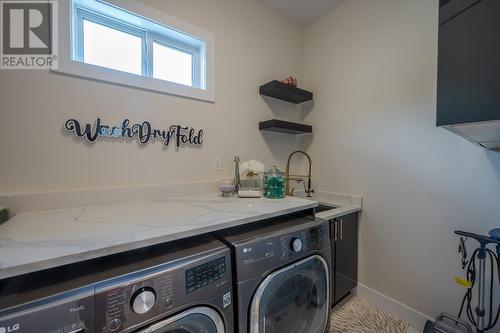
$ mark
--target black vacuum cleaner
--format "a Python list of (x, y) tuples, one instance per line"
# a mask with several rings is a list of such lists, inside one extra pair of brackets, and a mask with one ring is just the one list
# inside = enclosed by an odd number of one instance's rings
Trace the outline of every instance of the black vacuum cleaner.
[[(499, 303), (500, 271), (500, 227), (490, 231), (488, 236), (480, 235), (463, 231), (455, 231), (456, 234), (460, 236), (459, 252), (462, 257), (462, 269), (467, 268), (467, 280), (463, 282), (467, 284), (467, 291), (462, 301), (458, 317), (446, 314), (442, 314), (436, 318), (435, 322), (429, 321), (425, 324), (424, 333), (473, 333), (472, 325), (461, 319), (464, 309), (468, 319), (475, 327), (475, 333), (482, 333), (492, 330), (498, 322), (500, 315), (500, 304), (495, 308), (496, 303)], [(489, 310), (485, 309), (486, 293), (486, 265), (487, 257), (491, 263), (489, 299)], [(469, 237), (479, 242), (479, 247), (475, 249), (469, 261), (468, 259), (465, 242)], [(478, 292), (477, 306), (473, 309), (472, 302), (472, 291), (476, 284), (477, 281)], [(494, 280), (494, 269), (495, 263), (497, 267), (498, 283), (496, 284)], [(496, 245), (496, 253), (486, 246), (490, 244)], [(478, 271), (476, 271), (476, 262), (478, 265)], [(500, 332), (497, 328), (494, 332)], [(493, 309), (498, 309), (495, 313)]]

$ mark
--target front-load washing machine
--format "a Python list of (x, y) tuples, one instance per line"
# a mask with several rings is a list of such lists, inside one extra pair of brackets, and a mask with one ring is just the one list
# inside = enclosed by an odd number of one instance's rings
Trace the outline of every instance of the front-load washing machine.
[(330, 247), (328, 221), (317, 221), (309, 215), (293, 215), (265, 221), (257, 225), (252, 224), (244, 228), (236, 228), (215, 234), (232, 248), (236, 284), (238, 329), (240, 333), (325, 333), (329, 330), (330, 276)]
[(24, 333), (126, 333), (233, 333), (232, 281), (230, 252), (228, 247), (210, 235), (155, 246), (32, 274), (0, 281), (0, 327), (9, 332)]

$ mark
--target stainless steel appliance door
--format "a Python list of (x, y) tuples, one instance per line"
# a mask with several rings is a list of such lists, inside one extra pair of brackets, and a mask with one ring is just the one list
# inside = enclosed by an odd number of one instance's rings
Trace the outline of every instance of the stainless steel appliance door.
[(271, 333), (294, 332), (324, 333), (328, 323), (330, 295), (329, 276), (329, 268), (325, 260), (320, 255), (314, 255), (270, 274), (260, 285), (253, 298), (250, 313), (250, 333)]
[(220, 315), (214, 310), (207, 307), (197, 307), (184, 312), (156, 323), (144, 329), (139, 330), (135, 333), (225, 333), (224, 323)]

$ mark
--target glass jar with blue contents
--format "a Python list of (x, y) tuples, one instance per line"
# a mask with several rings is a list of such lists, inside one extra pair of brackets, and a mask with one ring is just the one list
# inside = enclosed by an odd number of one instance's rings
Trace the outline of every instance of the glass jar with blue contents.
[(264, 197), (274, 199), (280, 199), (285, 197), (285, 176), (283, 172), (279, 170), (275, 165), (271, 169), (264, 173)]

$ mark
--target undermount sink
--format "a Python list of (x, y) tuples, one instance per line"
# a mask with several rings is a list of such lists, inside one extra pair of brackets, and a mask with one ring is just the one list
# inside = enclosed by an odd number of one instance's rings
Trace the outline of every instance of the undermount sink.
[(332, 210), (338, 208), (338, 206), (333, 206), (322, 204), (319, 205), (319, 206), (315, 208), (315, 212), (318, 213), (325, 211)]

